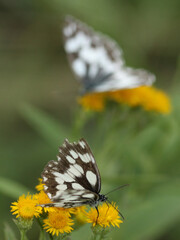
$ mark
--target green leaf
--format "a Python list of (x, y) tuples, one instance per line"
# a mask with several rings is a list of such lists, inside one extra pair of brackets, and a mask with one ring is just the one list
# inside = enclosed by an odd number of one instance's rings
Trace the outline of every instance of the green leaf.
[(16, 182), (12, 180), (1, 177), (0, 178), (0, 192), (8, 196), (13, 198), (17, 198), (24, 193), (26, 193), (30, 190), (19, 183)]
[(153, 239), (161, 234), (176, 221), (180, 218), (180, 196), (173, 196), (167, 195), (162, 197), (161, 195), (154, 197), (150, 198), (142, 204), (138, 206), (134, 209), (129, 211), (126, 215), (126, 219), (123, 224), (120, 231), (120, 238), (123, 239), (134, 240), (149, 239)]
[(17, 239), (13, 231), (10, 226), (6, 223), (5, 224), (4, 232), (5, 236), (5, 240), (17, 240)]
[(23, 104), (25, 105), (21, 106), (20, 111), (22, 115), (33, 128), (46, 140), (53, 146), (55, 145), (56, 146), (58, 142), (62, 142), (68, 135), (68, 131), (65, 127), (65, 126), (60, 125), (58, 122), (46, 113), (41, 110), (40, 110), (35, 107), (28, 104)]

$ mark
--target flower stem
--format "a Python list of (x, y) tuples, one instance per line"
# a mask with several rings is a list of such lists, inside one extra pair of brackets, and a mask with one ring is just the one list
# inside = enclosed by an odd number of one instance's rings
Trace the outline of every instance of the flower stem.
[(66, 235), (68, 234), (59, 234), (59, 237), (58, 235), (57, 240), (63, 240), (64, 239), (68, 240), (72, 239), (68, 236)]
[(105, 239), (105, 237), (107, 233), (103, 228), (100, 234), (99, 240), (101, 240)]
[(20, 232), (21, 236), (21, 240), (28, 240), (27, 236), (26, 235), (26, 230), (21, 230)]

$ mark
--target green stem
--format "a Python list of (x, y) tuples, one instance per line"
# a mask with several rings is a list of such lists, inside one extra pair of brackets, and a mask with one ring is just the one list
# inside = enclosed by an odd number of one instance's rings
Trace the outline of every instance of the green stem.
[(45, 240), (46, 238), (45, 237), (45, 233), (41, 228), (40, 231), (39, 240)]
[(28, 240), (27, 236), (26, 235), (26, 230), (21, 230), (20, 232), (21, 236), (21, 240)]
[(98, 235), (94, 233), (93, 234), (90, 240), (97, 240)]
[(72, 239), (68, 236), (66, 235), (68, 234), (59, 234), (59, 237), (58, 235), (57, 240), (61, 240), (65, 239), (69, 240)]
[(107, 236), (107, 231), (104, 230), (106, 229), (102, 229), (101, 233), (100, 234), (99, 240), (101, 240), (105, 239), (106, 234)]
[(49, 238), (52, 240), (54, 239), (52, 235), (49, 233)]
[(41, 222), (40, 218), (36, 218), (36, 220), (38, 224), (40, 227), (40, 233), (39, 240), (44, 240), (45, 238), (45, 230), (43, 229), (42, 220)]

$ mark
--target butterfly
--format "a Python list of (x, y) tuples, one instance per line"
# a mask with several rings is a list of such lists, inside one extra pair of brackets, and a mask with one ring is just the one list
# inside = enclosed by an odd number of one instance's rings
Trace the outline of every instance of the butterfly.
[[(85, 139), (81, 138), (77, 143), (75, 142), (71, 143), (66, 139), (63, 144), (59, 149), (59, 153), (57, 157), (57, 161), (51, 160), (45, 167), (42, 173), (42, 182), (44, 185), (44, 190), (47, 195), (52, 202), (48, 204), (42, 204), (41, 207), (57, 207), (68, 208), (77, 207), (85, 205), (88, 205), (96, 208), (99, 217), (98, 206), (100, 202), (107, 202), (111, 204), (108, 200), (107, 196), (110, 192), (105, 195), (100, 194), (101, 186), (101, 179), (99, 171), (94, 157), (88, 144)], [(115, 189), (115, 190), (123, 187), (128, 185), (124, 185)], [(122, 217), (124, 219), (121, 213), (115, 208)]]
[(65, 17), (65, 22), (63, 30), (64, 46), (66, 52), (72, 69), (74, 73), (80, 81), (82, 86), (82, 95), (91, 92), (99, 92), (112, 91), (120, 89), (125, 89), (138, 87), (144, 85), (151, 85), (155, 80), (155, 76), (152, 74), (142, 69), (134, 69), (126, 66), (124, 61), (122, 51), (119, 47), (113, 40), (106, 36), (100, 33), (96, 32), (90, 27), (84, 23), (70, 16)]
[(68, 208), (76, 207), (84, 205), (97, 206), (99, 202), (107, 201), (107, 196), (99, 194), (101, 189), (101, 179), (100, 175), (95, 159), (87, 142), (82, 138), (77, 142), (71, 143), (66, 139), (63, 144), (59, 149), (59, 153), (57, 157), (57, 161), (51, 160), (45, 167), (42, 173), (42, 177), (44, 186), (44, 190), (52, 202), (53, 203), (41, 205), (45, 207), (50, 206)]

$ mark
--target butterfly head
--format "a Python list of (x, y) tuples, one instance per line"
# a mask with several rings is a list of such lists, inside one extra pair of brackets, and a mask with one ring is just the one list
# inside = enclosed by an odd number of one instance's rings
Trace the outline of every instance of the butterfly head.
[(97, 208), (100, 202), (107, 202), (108, 200), (108, 199), (105, 195), (101, 194), (98, 194), (98, 198), (95, 200), (90, 200), (88, 203), (90, 206), (95, 207)]
[(104, 195), (103, 194), (99, 194), (99, 201), (102, 202), (106, 202), (108, 198)]

